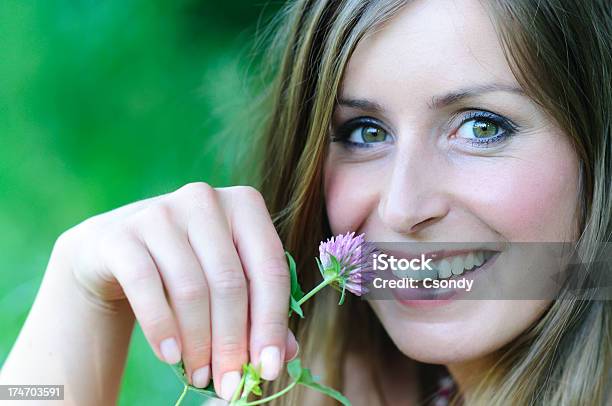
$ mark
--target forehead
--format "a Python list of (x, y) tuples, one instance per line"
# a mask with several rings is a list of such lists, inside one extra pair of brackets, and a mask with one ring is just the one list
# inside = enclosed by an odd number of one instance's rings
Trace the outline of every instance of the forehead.
[(405, 103), (407, 99), (414, 100), (419, 97), (431, 98), (431, 95), (462, 87), (496, 82), (513, 86), (516, 82), (506, 61), (492, 21), (484, 6), (477, 0), (416, 0), (409, 3), (391, 19), (364, 37), (357, 46), (346, 68), (341, 92), (343, 97), (385, 98), (387, 104), (397, 101)]

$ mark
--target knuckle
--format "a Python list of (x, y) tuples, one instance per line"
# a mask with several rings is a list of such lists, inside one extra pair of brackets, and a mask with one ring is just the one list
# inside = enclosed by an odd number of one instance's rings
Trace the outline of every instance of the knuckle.
[(194, 214), (205, 215), (210, 212), (214, 211), (215, 206), (218, 205), (218, 198), (216, 189), (204, 182), (193, 182), (184, 186), (176, 192), (175, 197), (179, 206), (183, 208), (186, 218), (190, 219)]
[(172, 333), (172, 320), (169, 318), (159, 313), (155, 312), (150, 312), (140, 316), (138, 320), (144, 330), (148, 332), (152, 336), (157, 339), (162, 338)]
[(233, 357), (246, 353), (246, 345), (245, 340), (240, 340), (237, 336), (226, 335), (223, 340), (218, 346), (215, 351), (221, 359)]
[(241, 296), (246, 293), (246, 281), (241, 271), (235, 268), (224, 267), (215, 271), (216, 275), (214, 283), (214, 287), (217, 292), (225, 297), (231, 297), (233, 298)]
[(285, 260), (275, 257), (274, 258), (270, 258), (261, 262), (259, 266), (263, 278), (277, 284), (290, 285), (290, 276), (287, 265)]
[(78, 243), (80, 239), (75, 237), (73, 229), (69, 229), (59, 235), (53, 245), (49, 262), (55, 264), (60, 264), (60, 266), (65, 266), (70, 267), (74, 266), (76, 260), (82, 256), (84, 250), (79, 249)]
[(214, 199), (216, 193), (214, 188), (208, 184), (204, 182), (192, 182), (185, 185), (177, 190), (177, 194), (189, 196), (187, 197), (198, 200), (203, 199)]
[(123, 224), (119, 226), (116, 226), (101, 233), (97, 241), (96, 247), (99, 257), (106, 260), (108, 262), (112, 262), (112, 259), (116, 256), (112, 253), (114, 253), (118, 247), (118, 241), (123, 238), (128, 233), (127, 226)]
[(182, 303), (192, 303), (200, 301), (206, 297), (207, 291), (207, 285), (203, 282), (197, 282), (193, 281), (193, 282), (184, 283), (177, 287), (174, 292), (173, 295), (176, 301)]
[(231, 204), (235, 207), (242, 205), (247, 205), (252, 206), (258, 209), (265, 209), (266, 207), (265, 201), (262, 194), (254, 187), (246, 185), (242, 185), (238, 186), (233, 186), (226, 188), (220, 190)]
[(99, 246), (104, 251), (121, 251), (123, 244), (126, 240), (134, 240), (138, 241), (138, 224), (135, 222), (133, 217), (129, 217), (122, 221), (111, 225), (100, 233), (99, 240)]
[(196, 358), (203, 358), (206, 360), (211, 357), (212, 349), (212, 344), (210, 340), (199, 340), (195, 342), (189, 343), (186, 347), (186, 351), (188, 351), (191, 357)]
[(232, 187), (232, 190), (236, 193), (251, 201), (256, 202), (263, 202), (264, 200), (262, 195), (255, 187), (247, 185), (236, 186)]
[(134, 214), (122, 223), (122, 232), (139, 236), (141, 236), (158, 224), (167, 225), (172, 224), (174, 220), (172, 210), (170, 206), (162, 202), (157, 202)]
[(287, 335), (287, 321), (282, 318), (284, 314), (277, 318), (268, 318), (261, 323), (259, 327), (266, 337), (272, 337), (275, 339), (280, 339), (281, 343), (284, 344), (284, 341)]
[(100, 234), (100, 230), (104, 229), (93, 222), (92, 217), (84, 221), (65, 230), (59, 235), (54, 243), (53, 250), (58, 252), (67, 253), (76, 253), (84, 246), (84, 242), (88, 244), (96, 240), (96, 236)]
[(144, 262), (139, 262), (133, 261), (129, 266), (130, 270), (125, 277), (125, 288), (128, 289), (135, 286), (140, 287), (150, 285), (152, 281), (156, 278), (156, 274), (151, 268), (149, 264)]
[(70, 249), (74, 242), (74, 236), (75, 232), (74, 228), (70, 228), (59, 235), (54, 243), (52, 252), (59, 252), (63, 253)]
[(173, 222), (173, 211), (171, 207), (167, 204), (163, 202), (157, 202), (151, 205), (143, 212), (143, 216), (146, 217), (149, 221), (153, 220), (157, 222), (161, 221), (166, 222)]

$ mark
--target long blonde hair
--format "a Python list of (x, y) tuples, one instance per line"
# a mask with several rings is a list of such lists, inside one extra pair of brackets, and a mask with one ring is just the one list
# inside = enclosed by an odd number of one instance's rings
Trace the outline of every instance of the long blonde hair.
[[(259, 187), (266, 200), (286, 249), (296, 256), (301, 283), (308, 289), (317, 282), (313, 264), (318, 242), (330, 235), (322, 191), (323, 167), (331, 118), (345, 66), (360, 39), (394, 16), (407, 2), (402, 0), (298, 0), (289, 2), (272, 23), (274, 35), (266, 44), (264, 82), (268, 84), (261, 93), (257, 143), (262, 149), (253, 155), (258, 158)], [(578, 248), (582, 259), (587, 260), (597, 255), (598, 243), (609, 240), (611, 235), (612, 173), (611, 121), (612, 117), (612, 59), (610, 51), (612, 15), (604, 0), (567, 1), (559, 0), (493, 0), (487, 3), (513, 72), (528, 94), (547, 111), (568, 134), (581, 160), (581, 235)], [(467, 404), (601, 405), (610, 400), (610, 373), (612, 362), (612, 301), (578, 300), (562, 293), (561, 300), (555, 301), (542, 318), (517, 338), (500, 350), (497, 364), (489, 371), (469, 399), (463, 399)], [(301, 344), (300, 356), (308, 366), (317, 355), (322, 358), (325, 383), (342, 389), (342, 367), (350, 344), (348, 337), (370, 343), (369, 352), (374, 366), (382, 351), (394, 351), (383, 328), (365, 302), (350, 299), (340, 309), (336, 304), (337, 297), (323, 295), (305, 305), (306, 319), (292, 319), (291, 326)], [(284, 405), (303, 404), (303, 391), (297, 388), (277, 403)], [(289, 383), (286, 377), (266, 386), (266, 391), (278, 390)], [(377, 375), (372, 371), (373, 383)]]

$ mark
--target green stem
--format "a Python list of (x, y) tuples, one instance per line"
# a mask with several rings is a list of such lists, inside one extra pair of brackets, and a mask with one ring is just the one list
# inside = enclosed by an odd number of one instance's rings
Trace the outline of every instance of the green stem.
[(245, 403), (244, 406), (251, 406), (263, 404), (267, 402), (269, 402), (283, 395), (288, 392), (294, 387), (298, 384), (297, 380), (292, 382), (292, 383), (282, 390), (276, 393), (265, 398), (260, 399), (255, 401)]
[(187, 392), (188, 388), (187, 384), (186, 386), (185, 384), (182, 392), (180, 396), (177, 401), (176, 400), (175, 406), (179, 406), (182, 402)]
[(338, 279), (336, 277), (332, 277), (328, 279), (325, 279), (318, 285), (305, 295), (298, 301), (298, 304), (301, 305), (309, 299), (326, 286), (332, 283)]
[(240, 394), (245, 383), (246, 377), (246, 373), (243, 373), (239, 384), (234, 393), (230, 401), (230, 404), (232, 404), (237, 401), (240, 397)]
[[(285, 394), (298, 384), (298, 380), (294, 381), (282, 390), (267, 397), (255, 401), (242, 403), (240, 402), (241, 406), (254, 406), (263, 404), (271, 401)], [(339, 276), (332, 276), (326, 278), (319, 284), (309, 292), (302, 297), (298, 302), (300, 306), (325, 287), (338, 280)], [(232, 397), (229, 405), (234, 405), (239, 399), (241, 391), (245, 383), (246, 375), (243, 373), (241, 380)], [(184, 385), (183, 391), (174, 406), (179, 406), (183, 400), (188, 390), (188, 385)]]

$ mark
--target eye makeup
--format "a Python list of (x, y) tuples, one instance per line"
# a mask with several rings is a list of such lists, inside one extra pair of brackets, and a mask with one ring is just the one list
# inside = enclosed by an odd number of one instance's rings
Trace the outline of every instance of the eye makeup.
[[(507, 117), (482, 109), (468, 108), (455, 113), (444, 127), (444, 132), (457, 141), (473, 147), (484, 148), (503, 142), (520, 131), (520, 127)], [(345, 147), (349, 149), (375, 148), (381, 144), (387, 144), (389, 139), (393, 140), (393, 136), (381, 121), (372, 117), (360, 116), (346, 121), (333, 130), (331, 136), (331, 142), (340, 142)]]

